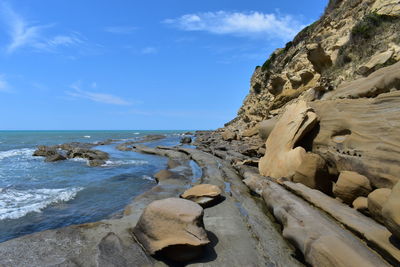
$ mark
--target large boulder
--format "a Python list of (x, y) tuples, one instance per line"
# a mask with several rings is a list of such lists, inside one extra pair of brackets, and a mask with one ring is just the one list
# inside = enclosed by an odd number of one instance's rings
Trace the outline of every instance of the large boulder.
[(258, 128), (258, 126), (253, 126), (255, 127), (252, 127), (248, 129), (247, 129), (242, 133), (242, 137), (251, 137), (257, 135), (259, 133)]
[(265, 141), (269, 138), (268, 137), (272, 131), (275, 126), (277, 122), (277, 117), (273, 117), (273, 118), (266, 120), (260, 122), (259, 125), (258, 129), (260, 138)]
[(332, 182), (330, 179), (329, 173), (326, 164), (325, 160), (317, 154), (311, 153), (307, 153), (304, 157), (300, 166), (296, 170), (292, 180), (295, 182), (301, 183), (311, 188), (316, 189), (328, 194), (332, 194)]
[(221, 198), (221, 190), (218, 186), (209, 184), (201, 184), (193, 187), (185, 191), (181, 196), (181, 198), (182, 198), (193, 201), (204, 207), (207, 207), (211, 205), (217, 201)]
[(391, 193), (389, 197), (385, 203), (384, 204), (382, 210), (382, 214), (383, 220), (386, 226), (390, 232), (400, 240), (400, 182), (398, 182), (393, 188)]
[(259, 168), (260, 174), (264, 176), (269, 176), (273, 178), (282, 178), (280, 177), (292, 178), (296, 171), (301, 165), (307, 153), (303, 147), (299, 146), (295, 146), (316, 124), (318, 122), (316, 114), (312, 110), (305, 101), (301, 100), (288, 106), (283, 114), (276, 124), (266, 142), (266, 151), (264, 157), (260, 158)]
[(136, 238), (143, 246), (149, 254), (154, 255), (157, 253), (175, 261), (188, 261), (196, 258), (200, 256), (202, 252), (202, 247), (209, 243), (203, 222), (203, 208), (196, 203), (188, 200), (177, 198), (166, 198), (168, 199), (158, 200), (151, 203), (146, 207), (133, 231)]
[(391, 190), (386, 188), (381, 188), (375, 190), (368, 195), (368, 209), (372, 217), (377, 221), (381, 223), (385, 223), (384, 222), (382, 214), (382, 208), (386, 201), (387, 202), (389, 197), (391, 193)]
[(359, 196), (367, 196), (372, 190), (370, 183), (368, 178), (355, 172), (349, 171), (342, 171), (340, 174), (333, 191), (334, 195), (342, 199), (345, 203), (350, 204)]

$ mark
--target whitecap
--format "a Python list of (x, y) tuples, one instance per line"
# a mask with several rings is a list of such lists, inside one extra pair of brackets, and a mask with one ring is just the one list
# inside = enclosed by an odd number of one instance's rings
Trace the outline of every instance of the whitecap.
[(8, 188), (2, 189), (0, 192), (0, 220), (9, 219), (16, 219), (24, 216), (32, 212), (39, 212), (51, 204), (61, 202), (65, 202), (70, 200), (74, 198), (79, 191), (84, 188), (79, 187), (74, 188), (52, 189), (39, 189), (19, 190)]
[(141, 133), (138, 132), (136, 132), (132, 134), (136, 135), (139, 135)]
[(107, 160), (105, 164), (104, 164), (101, 166), (108, 167), (113, 166), (130, 165), (144, 165), (149, 163), (148, 161), (140, 160)]
[(33, 157), (32, 155), (35, 150), (36, 149), (27, 148), (24, 148), (20, 149), (14, 149), (0, 152), (0, 160), (2, 160), (6, 158), (14, 157), (18, 157), (29, 158)]
[(90, 138), (92, 137), (88, 135), (86, 135), (82, 137), (86, 138)]
[(156, 180), (152, 177), (147, 175), (142, 175), (142, 178), (146, 180), (154, 181)]
[(88, 161), (88, 160), (84, 158), (80, 158), (76, 157), (78, 158), (70, 158), (69, 160), (77, 162), (83, 162), (87, 163)]

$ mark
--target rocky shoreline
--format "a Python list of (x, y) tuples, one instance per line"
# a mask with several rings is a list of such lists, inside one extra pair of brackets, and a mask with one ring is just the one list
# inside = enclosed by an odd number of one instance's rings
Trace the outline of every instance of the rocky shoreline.
[[(333, 266), (400, 266), (400, 138), (399, 110), (400, 88), (400, 51), (398, 34), (400, 27), (400, 5), (398, 1), (366, 0), (330, 0), (325, 12), (318, 21), (307, 27), (283, 48), (277, 49), (263, 65), (257, 67), (251, 80), (251, 88), (236, 118), (215, 131), (198, 131), (192, 148), (181, 146), (152, 148), (137, 142), (128, 142), (118, 145), (119, 150), (158, 155), (169, 158), (167, 168), (154, 175), (157, 185), (133, 200), (119, 217), (81, 225), (46, 231), (14, 239), (0, 244), (0, 266)], [(58, 159), (57, 148), (42, 147), (37, 153)], [(191, 165), (193, 161), (202, 169), (201, 177), (195, 176)], [(74, 155), (76, 148), (71, 148), (66, 155)], [(184, 138), (181, 143), (190, 143), (192, 139)], [(98, 153), (89, 149), (85, 155)]]

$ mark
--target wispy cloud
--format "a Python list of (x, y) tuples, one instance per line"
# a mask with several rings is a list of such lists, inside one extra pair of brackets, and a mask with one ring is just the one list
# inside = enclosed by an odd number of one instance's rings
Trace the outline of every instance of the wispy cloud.
[(38, 50), (53, 51), (56, 47), (63, 46), (71, 46), (79, 44), (83, 42), (78, 33), (50, 36), (46, 35), (45, 30), (54, 27), (54, 24), (42, 25), (33, 23), (28, 21), (23, 17), (12, 9), (12, 7), (6, 2), (2, 1), (0, 4), (0, 12), (1, 18), (7, 29), (7, 32), (10, 38), (10, 42), (6, 47), (6, 52), (10, 54), (21, 48), (30, 47)]
[(131, 103), (124, 99), (120, 97), (110, 94), (104, 93), (92, 92), (84, 90), (81, 89), (80, 82), (78, 82), (73, 84), (69, 87), (73, 90), (67, 91), (66, 94), (72, 97), (86, 99), (95, 102), (107, 104), (117, 105), (121, 105), (126, 106), (131, 105)]
[(220, 11), (216, 12), (211, 12), (187, 14), (177, 18), (164, 20), (163, 23), (171, 25), (185, 31), (202, 31), (222, 35), (230, 35), (247, 37), (251, 37), (287, 40), (293, 38), (296, 33), (304, 27), (295, 16), (278, 14), (269, 14), (258, 12), (237, 12)]
[(8, 92), (10, 89), (9, 85), (4, 76), (5, 75), (0, 75), (0, 92)]
[(158, 49), (154, 47), (149, 46), (144, 48), (141, 51), (142, 54), (156, 54), (158, 51)]
[(104, 28), (104, 31), (115, 34), (130, 34), (137, 30), (139, 28), (132, 26), (109, 26)]

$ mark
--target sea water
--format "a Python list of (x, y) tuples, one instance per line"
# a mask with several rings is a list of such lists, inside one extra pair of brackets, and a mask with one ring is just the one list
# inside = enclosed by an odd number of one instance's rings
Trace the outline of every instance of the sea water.
[[(166, 167), (167, 158), (152, 155), (147, 155), (129, 151), (119, 151), (114, 147), (119, 143), (134, 140), (149, 134), (164, 134), (167, 138), (144, 144), (151, 146), (163, 145), (172, 146), (178, 144), (183, 131), (0, 131), (0, 242), (23, 235), (43, 230), (57, 228), (69, 225), (97, 221), (111, 216), (119, 212), (136, 196), (148, 190), (155, 185), (153, 174)], [(116, 143), (92, 148), (108, 152), (111, 158), (101, 167), (89, 167), (85, 159), (73, 159), (55, 162), (44, 162), (44, 157), (32, 157), (33, 152), (38, 145), (53, 145), (70, 142), (99, 142), (107, 139), (118, 139)]]

